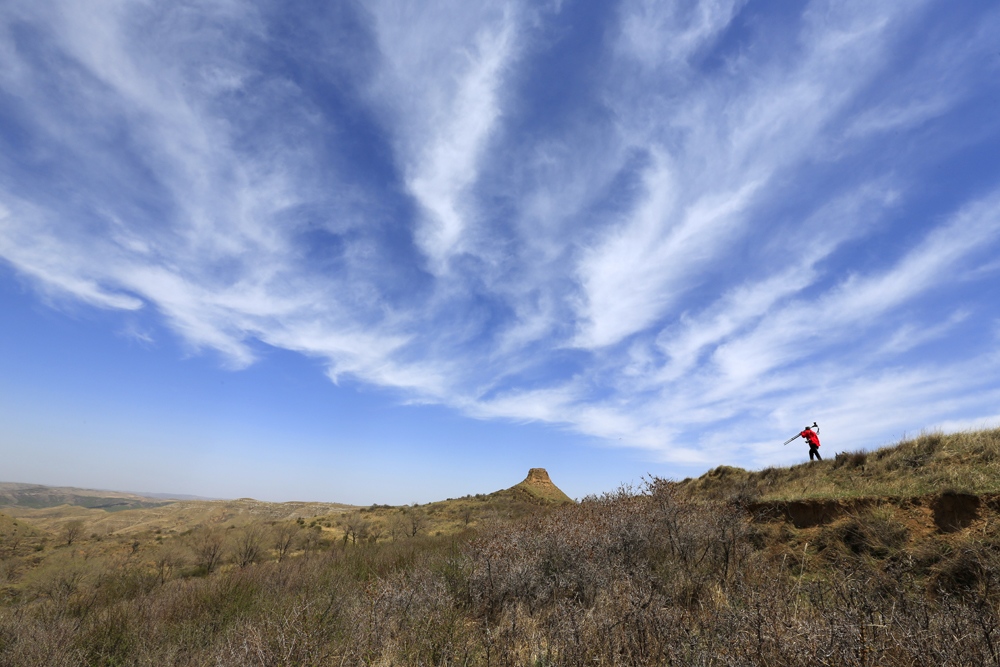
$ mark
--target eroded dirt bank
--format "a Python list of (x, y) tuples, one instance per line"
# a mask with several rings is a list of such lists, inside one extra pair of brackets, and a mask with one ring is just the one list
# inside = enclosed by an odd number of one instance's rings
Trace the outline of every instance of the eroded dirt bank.
[(890, 506), (896, 508), (930, 532), (947, 533), (965, 529), (1000, 513), (1000, 494), (978, 495), (954, 492), (907, 498), (882, 497), (823, 500), (772, 501), (752, 503), (747, 507), (757, 521), (786, 521), (798, 528), (808, 528), (830, 523), (844, 516), (856, 515), (873, 507)]

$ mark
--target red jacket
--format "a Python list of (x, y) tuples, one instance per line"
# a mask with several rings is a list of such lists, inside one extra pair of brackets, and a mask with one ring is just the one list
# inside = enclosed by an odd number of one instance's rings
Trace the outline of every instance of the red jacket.
[(807, 429), (802, 431), (799, 435), (802, 437), (806, 438), (810, 445), (815, 445), (813, 446), (820, 447), (820, 442), (818, 436), (815, 432), (810, 429)]

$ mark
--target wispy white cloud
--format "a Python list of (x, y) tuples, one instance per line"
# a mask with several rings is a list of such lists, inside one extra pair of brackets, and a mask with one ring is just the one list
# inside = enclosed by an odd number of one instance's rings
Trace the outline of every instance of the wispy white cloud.
[(516, 55), (516, 33), (519, 11), (513, 3), (496, 7), (453, 3), (431, 8), (422, 3), (388, 3), (374, 6), (380, 49), (386, 64), (376, 90), (390, 114), (407, 187), (422, 208), (416, 238), (435, 272), (446, 271), (448, 256), (460, 251), (463, 231), (475, 224), (476, 212), (468, 190), (477, 180), (481, 157), (502, 113), (504, 77)]
[(746, 0), (711, 0), (704, 2), (685, 2), (661, 3), (650, 0), (634, 0), (622, 3), (620, 10), (622, 15), (621, 24), (622, 40), (618, 43), (621, 50), (631, 55), (648, 67), (655, 68), (671, 63), (682, 64), (726, 28), (741, 8), (746, 4)]
[(780, 310), (749, 334), (720, 347), (713, 358), (728, 383), (740, 385), (782, 365), (800, 360), (846, 338), (856, 337), (871, 326), (881, 324), (885, 314), (941, 284), (960, 262), (995, 241), (1000, 233), (1000, 191), (957, 212), (948, 223), (935, 230), (890, 270), (874, 276), (851, 276), (816, 302), (796, 302)]
[[(350, 30), (324, 15), (291, 45), (276, 18), (286, 7), (217, 1), (194, 8), (43, 0), (0, 7), (0, 82), (9, 94), (0, 105), (0, 128), (30, 139), (0, 162), (0, 257), (45, 290), (106, 309), (151, 310), (194, 350), (215, 350), (237, 369), (257, 360), (258, 342), (319, 358), (334, 381), (346, 376), (396, 391), (402, 401), (446, 404), (477, 418), (542, 421), (650, 452), (678, 464), (701, 465), (735, 451), (756, 462), (787, 455), (751, 437), (734, 446), (733, 432), (779, 431), (822, 409), (826, 422), (860, 424), (830, 435), (856, 443), (905, 427), (911, 408), (940, 423), (986, 413), (981, 397), (995, 390), (995, 366), (982, 346), (940, 361), (911, 354), (932, 340), (957, 340), (996, 314), (978, 286), (996, 278), (988, 262), (1000, 239), (1000, 202), (995, 163), (987, 161), (976, 183), (929, 199), (927, 175), (969, 139), (958, 120), (928, 151), (886, 152), (886, 141), (944, 123), (995, 83), (973, 62), (999, 15), (982, 10), (970, 41), (921, 29), (943, 3), (811, 2), (773, 18), (738, 0), (669, 3), (623, 2), (605, 13), (574, 4), (384, 2), (348, 8)], [(566, 37), (588, 20), (603, 22), (583, 47)], [(983, 369), (977, 393), (964, 390), (957, 375), (974, 366)], [(355, 40), (348, 48), (321, 37), (339, 29)]]
[[(884, 34), (892, 16), (886, 7), (874, 5), (853, 13), (835, 11), (831, 22), (806, 23), (795, 63), (769, 67), (748, 85), (741, 80), (698, 86), (687, 92), (684, 106), (658, 100), (659, 87), (635, 109), (623, 105), (619, 113), (635, 143), (662, 142), (663, 126), (676, 129), (682, 138), (679, 149), (654, 151), (643, 194), (629, 218), (589, 250), (581, 264), (581, 283), (585, 292), (581, 316), (585, 324), (578, 343), (586, 347), (613, 344), (657, 321), (683, 292), (696, 287), (715, 262), (724, 261), (740, 237), (752, 228), (750, 210), (775, 176), (809, 158), (826, 123), (869, 82), (884, 64)], [(735, 12), (735, 2), (723, 8), (700, 6), (699, 12), (711, 14), (714, 29), (694, 31), (702, 41), (713, 39)], [(647, 24), (646, 9), (623, 20), (626, 25)], [(654, 127), (649, 127), (649, 104), (664, 110)], [(627, 29), (622, 39), (631, 38)]]
[(967, 319), (971, 314), (967, 311), (961, 310), (954, 313), (945, 321), (938, 324), (921, 328), (911, 323), (904, 324), (879, 350), (879, 354), (891, 355), (906, 352), (932, 341), (940, 339), (947, 335), (953, 328)]
[(86, 269), (91, 258), (82, 256), (88, 251), (62, 243), (46, 233), (44, 215), (29, 203), (20, 201), (8, 195), (5, 202), (0, 201), (0, 253), (19, 270), (37, 280), (43, 290), (53, 296), (69, 294), (87, 303), (102, 308), (129, 310), (136, 310), (143, 307), (142, 301), (118, 290), (108, 290), (101, 283), (99, 277)]

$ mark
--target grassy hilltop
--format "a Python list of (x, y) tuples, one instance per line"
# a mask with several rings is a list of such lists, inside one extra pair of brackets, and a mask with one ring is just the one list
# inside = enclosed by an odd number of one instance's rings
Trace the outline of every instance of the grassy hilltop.
[(870, 452), (840, 453), (818, 462), (807, 462), (786, 468), (772, 467), (753, 472), (722, 465), (695, 479), (688, 479), (678, 484), (679, 488), (695, 497), (718, 499), (734, 493), (750, 494), (762, 500), (836, 499), (868, 497), (913, 497), (945, 492), (976, 494), (1000, 494), (1000, 429), (949, 434), (931, 433)]
[(117, 512), (65, 505), (55, 508), (7, 507), (0, 516), (0, 665), (584, 665), (1000, 665), (1000, 495), (995, 474), (1000, 430), (950, 435), (925, 435), (873, 452), (845, 454), (820, 463), (752, 471), (721, 467), (680, 483), (652, 477), (641, 490), (621, 490), (573, 503), (539, 469), (506, 490), (407, 507), (261, 503), (257, 501), (187, 501)]

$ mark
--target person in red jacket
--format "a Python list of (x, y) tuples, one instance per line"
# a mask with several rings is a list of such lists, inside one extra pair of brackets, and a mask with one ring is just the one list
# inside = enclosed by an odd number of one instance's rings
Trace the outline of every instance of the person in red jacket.
[(820, 443), (817, 433), (812, 430), (812, 427), (808, 426), (798, 435), (801, 437), (805, 438), (809, 444), (809, 450), (810, 462), (815, 458), (817, 460), (822, 460), (818, 450)]

